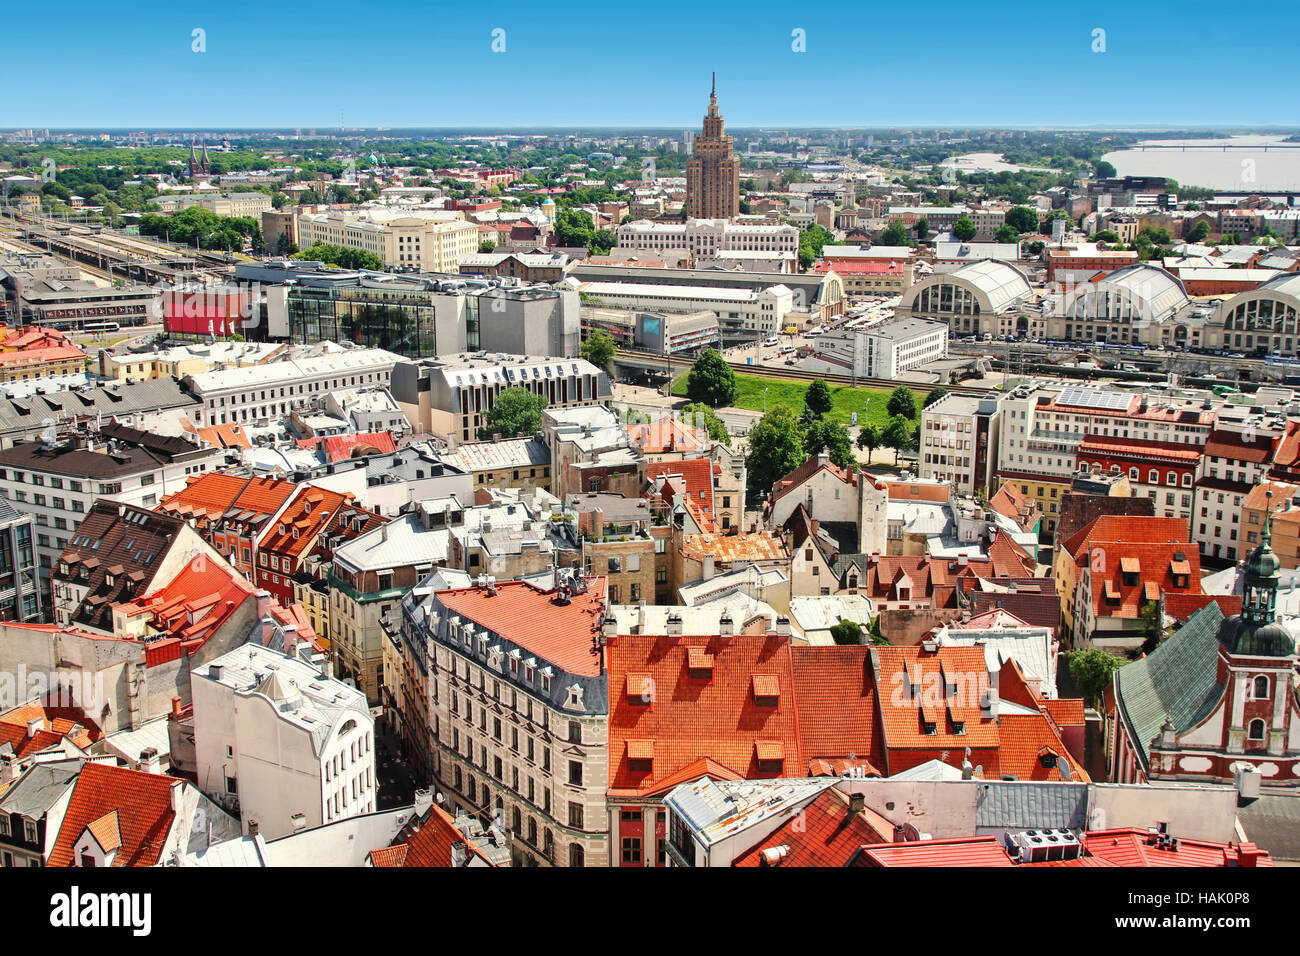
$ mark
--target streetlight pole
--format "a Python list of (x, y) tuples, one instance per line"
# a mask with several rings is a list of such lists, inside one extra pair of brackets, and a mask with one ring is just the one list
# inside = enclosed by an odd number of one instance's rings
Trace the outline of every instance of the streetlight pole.
[(770, 386), (765, 386), (763, 392), (763, 410), (765, 416), (767, 409), (767, 393)]

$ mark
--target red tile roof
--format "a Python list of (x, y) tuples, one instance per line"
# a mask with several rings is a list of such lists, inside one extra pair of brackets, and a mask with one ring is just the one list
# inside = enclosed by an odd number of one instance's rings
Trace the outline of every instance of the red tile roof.
[(1243, 864), (1244, 859), (1249, 865), (1268, 866), (1274, 865), (1268, 852), (1259, 849), (1253, 844), (1224, 844), (1178, 837), (1178, 849), (1160, 849), (1146, 829), (1130, 827), (1084, 833), (1082, 841), (1088, 854), (1102, 861), (1119, 866), (1166, 867), (1220, 867)]
[(1196, 612), (1212, 602), (1218, 604), (1226, 618), (1241, 613), (1243, 600), (1242, 595), (1215, 595), (1172, 592), (1165, 595), (1165, 613), (1176, 621), (1184, 623)]
[(877, 846), (864, 846), (852, 862), (853, 866), (876, 867), (1012, 867), (1013, 862), (995, 836), (976, 836), (964, 838), (893, 843)]
[(698, 430), (688, 422), (674, 417), (655, 423), (645, 423), (629, 425), (627, 430), (630, 444), (639, 447), (645, 454), (658, 454), (704, 450), (709, 447), (707, 432), (702, 429)]
[(127, 614), (148, 613), (150, 625), (164, 636), (146, 645), (146, 663), (153, 666), (193, 653), (203, 646), (258, 589), (226, 562), (201, 556), (186, 563), (169, 583), (121, 607)]
[[(526, 581), (510, 581), (498, 583), (495, 596), (487, 590), (470, 587), (437, 592), (438, 600), (449, 612), (475, 622), (544, 660), (573, 674), (595, 677), (600, 675), (599, 657), (592, 653), (592, 637), (600, 631), (607, 577), (590, 577), (588, 591), (574, 596), (568, 605), (556, 605), (554, 592), (545, 591)], [(622, 687), (622, 677), (615, 681), (611, 670), (610, 688)]]
[(376, 867), (452, 867), (452, 845), (457, 842), (465, 843), (468, 856), (476, 857), (485, 865), (491, 865), (479, 848), (456, 827), (454, 819), (436, 804), (421, 818), (415, 818), (407, 824), (388, 847), (370, 851), (370, 863)]
[[(746, 779), (801, 775), (804, 771), (796, 706), (788, 693), (777, 698), (774, 704), (754, 697), (755, 677), (760, 688), (768, 692), (773, 677), (781, 688), (793, 686), (790, 639), (773, 635), (740, 635), (733, 637), (661, 637), (646, 635), (621, 635), (608, 645), (609, 687), (622, 688), (630, 675), (653, 681), (654, 692), (652, 701), (622, 693), (611, 695), (609, 726), (609, 792), (615, 796), (658, 792), (681, 771), (706, 756)], [(709, 677), (691, 677), (689, 658), (691, 647), (705, 648), (716, 660)], [(628, 741), (653, 741), (653, 758), (647, 766), (632, 766)]]
[[(72, 706), (56, 706), (38, 702), (18, 706), (0, 715), (0, 727), (18, 727), (25, 730), (29, 721), (40, 718), (43, 729), (60, 737), (67, 736), (76, 745), (83, 748), (101, 739), (103, 735), (100, 727), (79, 708)], [(73, 727), (81, 727), (80, 732), (72, 736)]]
[(121, 844), (114, 861), (113, 866), (153, 866), (158, 863), (175, 818), (171, 801), (172, 788), (183, 786), (183, 781), (170, 777), (88, 762), (83, 767), (74, 786), (57, 838), (50, 853), (49, 866), (58, 867), (77, 865), (72, 855), (76, 843), (88, 828), (97, 824), (102, 833), (102, 818), (116, 811)]
[(874, 767), (883, 767), (885, 763), (877, 704), (876, 686), (872, 678), (869, 646), (792, 646), (794, 701), (798, 711), (800, 734), (805, 754), (810, 763), (808, 772), (816, 776), (810, 764), (819, 760), (837, 760), (852, 757), (870, 762)]
[(886, 481), (886, 485), (889, 499), (896, 501), (919, 501), (940, 503), (949, 501), (951, 496), (951, 487), (945, 484), (936, 484), (932, 482), (904, 482)]
[(850, 812), (848, 796), (835, 787), (830, 787), (799, 811), (763, 840), (736, 858), (732, 865), (738, 867), (764, 866), (764, 851), (784, 846), (789, 849), (779, 865), (795, 867), (816, 866), (842, 867), (860, 846), (887, 842), (893, 838), (893, 826), (884, 817), (869, 808), (855, 814)]
[(1271, 461), (1274, 445), (1282, 443), (1272, 432), (1251, 429), (1249, 433), (1235, 429), (1219, 428), (1212, 432), (1203, 450), (1204, 456), (1217, 457), (1261, 463)]
[(1096, 456), (1105, 457), (1112, 456), (1144, 461), (1195, 466), (1200, 460), (1203, 449), (1198, 445), (1175, 442), (1127, 439), (1090, 435), (1081, 440), (1077, 453), (1078, 459)]
[(692, 503), (711, 519), (714, 513), (713, 478), (715, 471), (715, 463), (709, 458), (703, 457), (678, 461), (652, 462), (646, 465), (646, 480), (652, 483), (662, 475), (680, 475), (683, 479), (685, 493)]
[(214, 521), (230, 511), (243, 512), (247, 511), (262, 516), (270, 516), (280, 508), (297, 487), (294, 483), (266, 477), (252, 478), (221, 473), (209, 473), (187, 479), (186, 487), (163, 499), (156, 510), (185, 517), (205, 518)]

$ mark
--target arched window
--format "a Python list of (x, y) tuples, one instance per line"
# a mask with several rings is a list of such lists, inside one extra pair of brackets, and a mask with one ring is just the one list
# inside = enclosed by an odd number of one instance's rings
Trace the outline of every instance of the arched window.
[(575, 843), (570, 846), (570, 858), (569, 863), (570, 867), (579, 868), (584, 866), (585, 855), (582, 845)]
[(1261, 719), (1255, 719), (1250, 722), (1248, 732), (1248, 739), (1254, 741), (1261, 741), (1265, 739), (1266, 729), (1265, 722)]
[(1177, 473), (1173, 471), (1167, 471), (1167, 484), (1171, 486), (1176, 486), (1178, 478)]
[(1257, 700), (1264, 700), (1269, 698), (1269, 678), (1264, 675), (1259, 675), (1254, 678), (1252, 697)]

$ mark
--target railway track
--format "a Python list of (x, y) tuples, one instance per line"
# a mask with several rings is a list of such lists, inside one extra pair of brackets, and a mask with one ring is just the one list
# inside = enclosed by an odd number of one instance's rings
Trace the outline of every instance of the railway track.
[[(892, 389), (903, 383), (920, 390), (930, 387), (920, 383), (911, 383), (879, 378), (855, 377), (845, 374), (820, 373), (794, 368), (777, 369), (766, 366), (727, 361), (728, 365), (736, 372), (768, 378), (810, 382), (819, 379), (835, 385)], [(975, 396), (981, 396), (996, 393), (998, 389), (988, 386), (945, 386), (951, 393)], [(674, 357), (665, 361), (666, 368), (673, 377), (690, 369), (694, 360)], [(644, 359), (649, 357), (642, 353), (620, 350), (615, 357)]]

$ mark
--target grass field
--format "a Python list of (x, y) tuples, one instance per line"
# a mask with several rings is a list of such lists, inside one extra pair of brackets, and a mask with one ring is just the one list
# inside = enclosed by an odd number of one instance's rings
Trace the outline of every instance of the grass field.
[[(737, 373), (736, 378), (740, 393), (735, 407), (761, 412), (764, 408), (764, 388), (768, 408), (781, 404), (789, 405), (797, 414), (803, 413), (804, 397), (810, 382), (773, 378)], [(887, 404), (891, 390), (887, 389), (843, 386), (830, 385), (833, 406), (828, 418), (848, 426), (853, 411), (859, 412), (859, 424), (866, 422), (882, 425), (888, 421)], [(673, 382), (673, 395), (685, 398), (687, 377), (684, 373)], [(919, 408), (927, 393), (913, 389)]]

